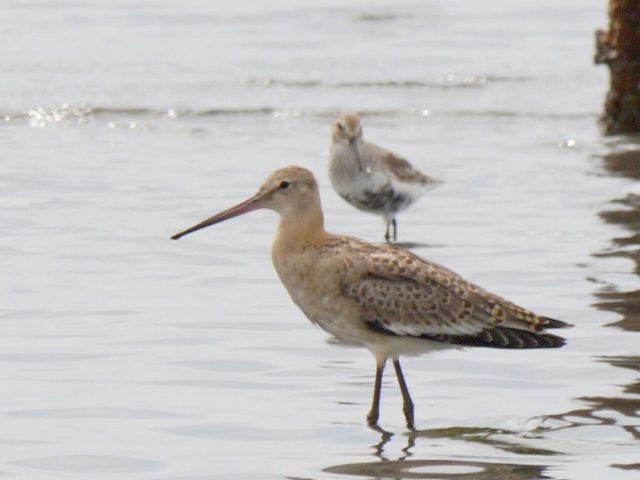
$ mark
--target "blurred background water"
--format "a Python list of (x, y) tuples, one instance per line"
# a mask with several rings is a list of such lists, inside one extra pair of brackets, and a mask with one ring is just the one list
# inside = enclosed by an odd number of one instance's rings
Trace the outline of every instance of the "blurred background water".
[[(638, 305), (640, 301), (640, 145), (631, 138), (603, 138), (596, 124), (609, 80), (605, 68), (592, 66), (593, 30), (607, 25), (604, 0), (531, 1), (281, 1), (71, 1), (4, 1), (0, 6), (0, 229), (0, 477), (29, 479), (116, 478), (160, 480), (372, 478), (525, 479), (637, 478), (640, 465), (640, 361)], [(455, 350), (404, 362), (416, 406), (418, 433), (406, 433), (393, 376), (383, 386), (382, 426), (395, 435), (383, 436), (365, 427), (374, 365), (367, 351), (334, 347), (292, 304), (272, 269), (269, 255), (276, 219), (272, 212), (260, 212), (173, 243), (169, 235), (252, 194), (268, 171), (293, 162), (311, 168), (319, 178), (329, 229), (381, 241), (383, 223), (344, 204), (330, 188), (326, 172), (330, 122), (338, 111), (360, 111), (366, 138), (407, 156), (419, 168), (448, 182), (398, 218), (400, 239), (429, 244), (417, 252), (531, 309), (574, 323), (567, 347), (556, 351)]]

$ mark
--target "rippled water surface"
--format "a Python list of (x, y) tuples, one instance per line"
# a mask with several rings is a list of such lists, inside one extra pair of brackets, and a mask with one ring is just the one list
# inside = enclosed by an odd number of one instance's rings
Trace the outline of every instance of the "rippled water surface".
[[(458, 479), (636, 479), (640, 469), (640, 281), (640, 145), (629, 138), (602, 138), (597, 123), (608, 80), (605, 68), (592, 66), (593, 30), (606, 25), (606, 2), (593, 0), (497, 2), (399, 1), (139, 2), (101, 0), (89, 2), (4, 2), (0, 7), (0, 146), (0, 283), (0, 477), (32, 480), (93, 477), (149, 480), (391, 478)], [(293, 162), (309, 167), (318, 175), (329, 229), (379, 241), (384, 225), (341, 201), (330, 187), (326, 172), (329, 125), (335, 114), (346, 109), (362, 113), (366, 137), (406, 156), (422, 169), (447, 182), (399, 217), (400, 240), (428, 245), (416, 251), (525, 306), (575, 324), (564, 349), (535, 351), (452, 350), (403, 362), (416, 406), (417, 431), (410, 435), (403, 426), (400, 396), (392, 374), (384, 382), (380, 433), (365, 427), (375, 366), (368, 352), (335, 346), (291, 304), (270, 263), (270, 243), (277, 218), (270, 212), (258, 212), (172, 243), (169, 235), (250, 195), (270, 170)]]

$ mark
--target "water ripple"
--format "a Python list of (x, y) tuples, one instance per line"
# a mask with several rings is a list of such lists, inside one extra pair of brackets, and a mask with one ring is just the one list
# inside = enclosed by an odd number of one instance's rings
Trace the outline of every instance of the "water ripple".
[(15, 465), (36, 469), (71, 473), (110, 474), (116, 474), (139, 473), (156, 471), (162, 469), (164, 464), (159, 462), (135, 458), (115, 456), (91, 455), (61, 455), (53, 456), (32, 458), (11, 462)]
[(62, 408), (58, 409), (38, 409), (9, 411), (2, 414), (9, 417), (23, 418), (44, 419), (79, 419), (83, 418), (88, 419), (153, 419), (175, 417), (178, 415), (168, 412), (150, 410), (127, 408)]
[(479, 88), (491, 83), (508, 83), (533, 81), (534, 77), (522, 76), (476, 75), (462, 75), (448, 74), (440, 79), (434, 80), (398, 79), (361, 80), (341, 81), (313, 80), (280, 79), (276, 78), (251, 79), (243, 80), (240, 84), (248, 86), (271, 87), (325, 88), (386, 88), (391, 89), (418, 88), (435, 89), (468, 88)]
[[(0, 107), (0, 118), (4, 118), (5, 123), (25, 123), (32, 128), (42, 128), (58, 125), (78, 125), (101, 122), (109, 128), (134, 130), (151, 128), (151, 122), (185, 119), (205, 119), (211, 117), (240, 116), (281, 118), (332, 118), (341, 112), (335, 109), (293, 108), (284, 108), (267, 106), (253, 107), (215, 107), (198, 110), (170, 108), (165, 109), (137, 107), (122, 107), (92, 106), (82, 103), (77, 105), (63, 104), (59, 106), (38, 107), (18, 112), (3, 112)], [(434, 110), (423, 107), (409, 108), (361, 109), (356, 112), (365, 117), (428, 117), (432, 116), (445, 117), (510, 118), (540, 120), (597, 118), (598, 112), (574, 112), (495, 110)]]

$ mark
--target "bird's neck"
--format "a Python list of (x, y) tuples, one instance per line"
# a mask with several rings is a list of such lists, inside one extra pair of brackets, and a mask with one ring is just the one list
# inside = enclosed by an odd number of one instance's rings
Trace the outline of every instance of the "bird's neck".
[(325, 238), (327, 234), (324, 229), (324, 222), (323, 213), (321, 207), (319, 204), (311, 204), (281, 212), (280, 222), (274, 242), (273, 247), (273, 256), (285, 255), (288, 253), (298, 251)]

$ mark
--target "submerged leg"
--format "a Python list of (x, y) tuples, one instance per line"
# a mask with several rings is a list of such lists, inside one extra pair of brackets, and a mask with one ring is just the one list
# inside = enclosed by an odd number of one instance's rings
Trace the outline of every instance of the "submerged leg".
[(385, 368), (386, 360), (383, 360), (381, 363), (377, 364), (376, 369), (375, 381), (372, 402), (371, 408), (367, 416), (367, 421), (369, 425), (377, 425), (378, 420), (379, 416), (379, 409), (381, 389), (382, 380), (384, 368)]
[(407, 385), (404, 378), (401, 368), (400, 363), (398, 359), (394, 359), (393, 362), (398, 381), (399, 386), (402, 394), (403, 400), (403, 410), (406, 420), (408, 429), (414, 429), (414, 405), (410, 396)]

